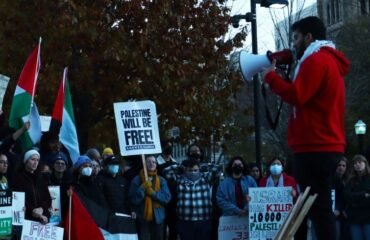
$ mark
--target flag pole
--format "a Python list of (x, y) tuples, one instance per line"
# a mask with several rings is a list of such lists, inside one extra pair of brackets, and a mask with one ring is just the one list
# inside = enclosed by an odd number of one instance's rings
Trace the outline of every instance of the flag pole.
[[(72, 196), (73, 192), (74, 191), (70, 191), (71, 194), (69, 194), (69, 212), (68, 216), (69, 220), (68, 229), (68, 240), (71, 240), (71, 223), (72, 207)], [(71, 186), (70, 189), (71, 190)]]
[(31, 97), (30, 114), (34, 103), (35, 88), (37, 82), (39, 70), (40, 60), (40, 51), (42, 39), (41, 37), (39, 38), (38, 49), (36, 65), (35, 73), (34, 77), (32, 93)]

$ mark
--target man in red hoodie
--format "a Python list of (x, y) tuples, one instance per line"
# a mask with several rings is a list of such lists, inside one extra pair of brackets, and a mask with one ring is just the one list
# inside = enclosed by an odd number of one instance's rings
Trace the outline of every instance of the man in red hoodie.
[(280, 96), (284, 101), (292, 105), (292, 112), (288, 128), (288, 143), (294, 154), (294, 171), (295, 177), (299, 184), (301, 191), (304, 191), (307, 186), (311, 186), (311, 194), (318, 193), (318, 197), (311, 209), (309, 216), (313, 223), (317, 238), (328, 240), (335, 239), (335, 219), (331, 207), (331, 191), (337, 162), (341, 159), (344, 152), (345, 143), (344, 122), (345, 93), (343, 76), (348, 72), (349, 62), (335, 47), (332, 42), (326, 40), (326, 27), (319, 18), (311, 16), (300, 20), (292, 25), (294, 40), (294, 47), (296, 51), (298, 61), (291, 82), (285, 80), (275, 72), (275, 62), (267, 69), (263, 70), (263, 78), (273, 92)]

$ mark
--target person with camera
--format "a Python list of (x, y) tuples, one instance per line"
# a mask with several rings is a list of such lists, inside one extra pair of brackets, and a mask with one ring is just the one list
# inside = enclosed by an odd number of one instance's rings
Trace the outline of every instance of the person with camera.
[(370, 239), (370, 173), (370, 168), (366, 158), (362, 155), (354, 155), (352, 162), (352, 170), (350, 174), (349, 180), (345, 187), (344, 192), (345, 198), (347, 202), (347, 210), (346, 210), (348, 217), (352, 239), (357, 240), (366, 240)]
[(291, 115), (288, 126), (288, 144), (294, 153), (294, 160), (293, 164), (294, 176), (298, 183), (302, 192), (309, 186), (311, 187), (310, 194), (319, 194), (309, 213), (318, 239), (335, 240), (336, 236), (335, 218), (332, 211), (331, 191), (337, 163), (343, 156), (345, 145), (344, 119), (345, 97), (345, 86), (343, 78), (349, 68), (349, 62), (342, 53), (335, 49), (333, 42), (326, 40), (326, 28), (324, 24), (318, 17), (310, 16), (297, 21), (292, 25), (294, 46), (298, 61), (291, 81), (284, 80), (275, 70), (276, 61), (273, 61), (272, 65), (263, 71), (262, 76), (272, 91), (292, 106)]

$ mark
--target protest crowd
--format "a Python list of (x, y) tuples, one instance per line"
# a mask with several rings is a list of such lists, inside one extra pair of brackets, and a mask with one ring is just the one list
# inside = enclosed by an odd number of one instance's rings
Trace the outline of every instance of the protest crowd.
[[(295, 107), (293, 120), (289, 127), (288, 142), (294, 153), (294, 159), (299, 168), (298, 174), (289, 173), (286, 159), (280, 156), (269, 159), (266, 163), (266, 169), (261, 169), (258, 165), (246, 162), (242, 156), (229, 156), (223, 166), (211, 161), (198, 141), (189, 145), (185, 160), (178, 162), (172, 155), (172, 142), (168, 138), (157, 142), (153, 136), (158, 136), (152, 124), (157, 117), (151, 106), (126, 108), (135, 104), (129, 103), (121, 108), (115, 104), (115, 114), (119, 138), (125, 138), (127, 151), (152, 148), (159, 142), (160, 152), (123, 155), (121, 151), (107, 147), (102, 149), (94, 147), (79, 152), (78, 141), (71, 144), (65, 139), (67, 131), (69, 139), (77, 131), (63, 121), (66, 113), (73, 121), (73, 114), (64, 112), (62, 120), (63, 103), (70, 101), (66, 95), (61, 104), (56, 103), (49, 130), (42, 133), (39, 141), (31, 143), (30, 130), (36, 126), (30, 117), (18, 125), (14, 124), (15, 110), (23, 110), (18, 106), (12, 105), (9, 120), (9, 128), (5, 123), (5, 116), (1, 111), (0, 153), (0, 239), (66, 239), (70, 240), (109, 239), (166, 240), (187, 240), (274, 239), (283, 221), (306, 188), (312, 187), (312, 192), (318, 196), (309, 213), (294, 234), (294, 239), (327, 239), (352, 240), (370, 239), (370, 170), (368, 159), (359, 153), (349, 161), (343, 155), (345, 142), (341, 123), (344, 86), (332, 87), (329, 93), (313, 94), (312, 104), (303, 104), (311, 98), (307, 95), (303, 99), (295, 95), (301, 88), (308, 94), (316, 89), (307, 87), (308, 81), (302, 80), (310, 67), (319, 68), (321, 59), (330, 59), (329, 78), (336, 80), (323, 85), (336, 84), (348, 70), (348, 61), (323, 37), (325, 28), (317, 17), (308, 17), (294, 24), (296, 48), (301, 51), (302, 63), (295, 75), (295, 83), (287, 83), (275, 70), (275, 63), (263, 73), (263, 77), (273, 91)], [(38, 70), (30, 71), (30, 62), (39, 63), (39, 45), (31, 55), (22, 72), (18, 85), (26, 90), (34, 84)], [(321, 117), (328, 111), (332, 129), (325, 133), (315, 132), (312, 128), (301, 125), (307, 117), (326, 122)], [(328, 97), (338, 99), (330, 103), (335, 113), (320, 103)], [(61, 89), (60, 93), (69, 91), (65, 70)], [(31, 116), (36, 104), (32, 102), (26, 107), (27, 114)], [(327, 67), (316, 71), (314, 77), (318, 83), (321, 79), (319, 72)], [(12, 220), (3, 218), (11, 207)], [(135, 130), (134, 125), (140, 122), (146, 128)], [(321, 115), (317, 116), (317, 108), (323, 108)], [(14, 98), (21, 97), (16, 90)], [(332, 165), (336, 167), (335, 173), (331, 171)], [(33, 84), (24, 85), (30, 79)], [(15, 104), (24, 103), (18, 99)], [(122, 127), (120, 136), (119, 123)]]
[[(0, 186), (2, 191), (9, 190), (25, 193), (25, 219), (46, 224), (53, 221), (51, 207), (51, 196), (47, 186), (60, 186), (61, 215), (63, 219), (68, 216), (68, 198), (73, 191), (77, 195), (98, 227), (108, 230), (120, 231), (120, 224), (127, 224), (115, 218), (113, 214), (125, 214), (136, 223), (130, 230), (138, 234), (138, 239), (172, 239), (211, 239), (218, 239), (218, 219), (222, 216), (234, 216), (243, 217), (248, 216), (249, 188), (290, 186), (293, 202), (301, 192), (295, 179), (284, 171), (286, 162), (281, 158), (275, 157), (269, 161), (266, 173), (258, 169), (259, 176), (253, 174), (256, 166), (245, 162), (241, 156), (235, 156), (229, 160), (222, 174), (222, 167), (206, 160), (201, 147), (197, 144), (190, 145), (187, 159), (180, 163), (173, 159), (171, 142), (162, 141), (162, 155), (146, 155), (145, 159), (149, 180), (145, 180), (140, 156), (117, 157), (111, 148), (106, 148), (101, 152), (96, 148), (90, 148), (73, 164), (58, 138), (49, 132), (43, 133), (40, 144), (23, 153), (14, 151), (14, 145), (21, 134), (28, 128), (28, 124), (2, 138), (0, 149)], [(345, 157), (338, 163), (335, 190), (335, 201), (334, 213), (337, 223), (338, 239), (351, 239), (350, 226), (369, 222), (368, 204), (365, 200), (369, 197), (370, 179), (370, 170), (367, 159), (362, 155), (355, 155), (350, 163)], [(20, 239), (21, 226), (13, 226), (13, 237), (8, 239)], [(303, 228), (303, 233), (297, 232), (295, 239), (307, 239), (307, 228)], [(64, 226), (63, 220), (58, 218), (56, 224)], [(361, 193), (367, 196), (363, 199), (359, 198)], [(121, 230), (126, 231), (124, 226)]]

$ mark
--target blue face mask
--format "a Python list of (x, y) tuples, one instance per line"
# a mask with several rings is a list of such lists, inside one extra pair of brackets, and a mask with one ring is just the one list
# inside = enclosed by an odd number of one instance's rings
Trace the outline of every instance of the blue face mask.
[(84, 176), (88, 177), (91, 176), (92, 172), (92, 168), (90, 167), (84, 167), (81, 171), (81, 175)]
[(196, 181), (196, 180), (200, 179), (201, 175), (201, 173), (199, 172), (186, 172), (186, 174), (185, 174), (188, 179), (192, 181)]
[(119, 171), (119, 165), (108, 165), (107, 171), (109, 171), (107, 172), (113, 175), (117, 174)]
[(273, 175), (280, 175), (282, 173), (282, 169), (283, 170), (281, 165), (279, 165), (273, 164), (275, 165), (271, 165), (270, 168), (270, 173)]

